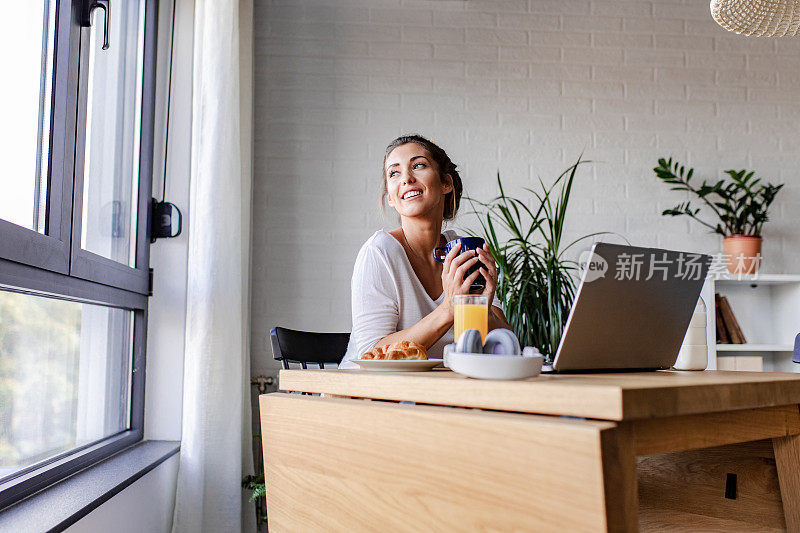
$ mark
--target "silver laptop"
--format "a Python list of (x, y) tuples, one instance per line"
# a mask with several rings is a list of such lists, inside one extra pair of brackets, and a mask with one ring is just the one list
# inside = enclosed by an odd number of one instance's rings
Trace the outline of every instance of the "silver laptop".
[(582, 261), (582, 277), (552, 367), (543, 370), (559, 372), (630, 370), (653, 370), (670, 368), (675, 362), (696, 305), (712, 258), (703, 254), (601, 243), (596, 243)]

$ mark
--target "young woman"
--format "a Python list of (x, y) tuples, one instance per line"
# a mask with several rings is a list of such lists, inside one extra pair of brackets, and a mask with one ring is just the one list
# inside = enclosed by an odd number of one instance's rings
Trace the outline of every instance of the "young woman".
[[(397, 137), (387, 148), (383, 166), (383, 197), (400, 216), (401, 226), (391, 231), (379, 230), (363, 245), (357, 257), (351, 284), (352, 330), (348, 348), (339, 368), (359, 368), (351, 360), (379, 345), (386, 345), (403, 340), (411, 340), (426, 347), (430, 359), (442, 357), (444, 345), (454, 342), (453, 324), (454, 320), (453, 295), (469, 294), (470, 286), (480, 272), (487, 279), (483, 293), (491, 301), (488, 329), (510, 328), (495, 296), (497, 281), (496, 265), (486, 246), (474, 252), (460, 254), (460, 245), (453, 248), (441, 264), (433, 259), (433, 249), (459, 237), (451, 230), (442, 231), (443, 221), (453, 219), (458, 209), (462, 191), (462, 182), (455, 165), (439, 146), (418, 135)], [(464, 273), (479, 260), (483, 265), (478, 271), (465, 278)]]

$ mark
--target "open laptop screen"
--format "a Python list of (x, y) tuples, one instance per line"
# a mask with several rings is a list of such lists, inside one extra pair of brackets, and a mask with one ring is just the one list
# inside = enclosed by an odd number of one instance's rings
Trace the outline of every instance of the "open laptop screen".
[(553, 367), (557, 371), (629, 369), (661, 369), (671, 367), (675, 361), (698, 299), (712, 258), (703, 254), (601, 243), (596, 243), (593, 247), (561, 339)]

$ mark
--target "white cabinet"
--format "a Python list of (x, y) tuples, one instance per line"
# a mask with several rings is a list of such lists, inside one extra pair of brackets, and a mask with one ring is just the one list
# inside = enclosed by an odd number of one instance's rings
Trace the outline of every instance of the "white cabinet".
[[(743, 355), (758, 355), (763, 357), (763, 371), (800, 372), (800, 364), (793, 363), (791, 359), (795, 336), (800, 332), (800, 275), (774, 274), (760, 274), (755, 276), (726, 276), (707, 279), (702, 291), (702, 296), (707, 306), (707, 336), (709, 351), (709, 369), (717, 369), (717, 357)], [(715, 305), (714, 292), (727, 297), (734, 314), (746, 339), (748, 344), (716, 344)]]

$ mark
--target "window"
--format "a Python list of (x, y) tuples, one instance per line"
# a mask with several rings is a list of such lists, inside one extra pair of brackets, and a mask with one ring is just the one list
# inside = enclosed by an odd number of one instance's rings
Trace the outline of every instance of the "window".
[(5, 51), (0, 58), (4, 72), (14, 73), (15, 84), (4, 84), (0, 108), (6, 124), (16, 126), (1, 128), (0, 140), (5, 152), (1, 167), (3, 176), (16, 175), (16, 180), (4, 184), (3, 193), (0, 197), (0, 218), (41, 233), (44, 228), (44, 201), (47, 191), (46, 177), (49, 163), (44, 154), (49, 143), (50, 129), (44, 117), (49, 117), (52, 98), (53, 40), (55, 9), (46, 3), (39, 5), (32, 3), (21, 9), (21, 19), (13, 32), (0, 32), (0, 46)]
[(0, 233), (0, 509), (140, 440), (143, 432), (144, 376), (147, 301), (149, 289), (149, 211), (152, 177), (156, 10), (156, 0), (122, 0), (109, 3), (96, 0), (39, 0), (15, 4), (14, 21), (0, 35), (0, 65), (10, 82), (0, 85)]

